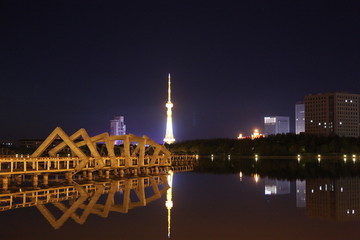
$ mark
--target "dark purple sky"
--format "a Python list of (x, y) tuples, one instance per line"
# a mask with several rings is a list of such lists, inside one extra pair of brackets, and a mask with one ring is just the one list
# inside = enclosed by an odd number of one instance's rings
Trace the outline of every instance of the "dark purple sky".
[(293, 130), (295, 102), (303, 99), (306, 94), (333, 91), (344, 91), (360, 93), (360, 1), (258, 1), (254, 0), (236, 1), (178, 1), (172, 0), (160, 1), (72, 0), (30, 1), (2, 0), (0, 4), (0, 67), (1, 93), (0, 138), (46, 137), (56, 126), (62, 127), (69, 135), (83, 126), (92, 136), (109, 130), (109, 120), (118, 115), (124, 115), (128, 132), (140, 135), (147, 135), (158, 142), (162, 141), (165, 132), (167, 87), (167, 73), (172, 73), (173, 98), (174, 134), (177, 140), (200, 138), (236, 137), (239, 132), (247, 134), (255, 127), (262, 128), (263, 116), (280, 115), (290, 116)]

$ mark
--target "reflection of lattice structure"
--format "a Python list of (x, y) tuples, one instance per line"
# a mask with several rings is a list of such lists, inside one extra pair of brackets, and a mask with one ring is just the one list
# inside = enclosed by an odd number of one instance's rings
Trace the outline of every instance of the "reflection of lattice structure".
[[(110, 212), (126, 213), (131, 209), (144, 206), (151, 202), (160, 198), (162, 194), (166, 192), (169, 187), (166, 174), (157, 176), (152, 176), (118, 180), (110, 180), (106, 182), (97, 182), (89, 184), (80, 184), (42, 189), (32, 190), (28, 190), (11, 193), (0, 194), (0, 211), (35, 206), (55, 229), (59, 229), (68, 219), (72, 219), (79, 224), (83, 224), (91, 214), (95, 214), (104, 218), (108, 217)], [(56, 218), (53, 213), (51, 205), (60, 210), (61, 215)], [(106, 198), (99, 198), (105, 194)]]
[[(45, 140), (31, 156), (31, 158), (41, 157), (45, 151), (55, 139), (60, 138), (64, 141), (48, 151), (48, 155), (51, 157), (56, 157), (58, 152), (64, 148), (69, 147), (73, 156), (75, 156), (81, 160), (75, 167), (75, 171), (79, 171), (83, 169), (89, 164), (91, 160), (95, 163), (94, 170), (100, 169), (106, 166), (110, 167), (114, 169), (120, 167), (119, 161), (123, 161), (125, 163), (125, 167), (130, 167), (134, 165), (141, 167), (147, 166), (149, 167), (157, 165), (170, 166), (171, 164), (170, 153), (164, 146), (157, 143), (145, 136), (139, 137), (132, 134), (117, 136), (112, 136), (107, 133), (100, 134), (90, 138), (85, 129), (81, 129), (69, 137), (60, 127), (57, 127)], [(102, 156), (97, 148), (97, 143), (104, 143), (105, 151), (102, 151)], [(119, 148), (115, 148), (115, 141), (122, 140), (123, 144)]]

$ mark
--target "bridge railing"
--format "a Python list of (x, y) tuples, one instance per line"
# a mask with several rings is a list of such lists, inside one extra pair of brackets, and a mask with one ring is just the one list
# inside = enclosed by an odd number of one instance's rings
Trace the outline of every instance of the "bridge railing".
[[(18, 158), (15, 157), (11, 158), (0, 158), (0, 175), (16, 174), (35, 173), (67, 172), (72, 172), (84, 159), (76, 157), (49, 157), (27, 158)], [(103, 164), (102, 169), (112, 169), (135, 168), (143, 167), (166, 166), (171, 166), (172, 160), (164, 156), (160, 156), (156, 158), (149, 157), (145, 157), (142, 165), (137, 157), (135, 156), (128, 159), (124, 157), (115, 157), (115, 164), (116, 165), (112, 166), (112, 159), (109, 157), (100, 157)], [(87, 163), (82, 170), (94, 170), (99, 163), (99, 159), (91, 157), (87, 161)]]
[[(76, 167), (85, 159), (75, 157), (39, 157), (35, 158), (29, 157), (22, 158), (16, 157), (9, 157), (5, 158), (0, 158), (0, 175), (43, 173), (70, 172), (74, 172)], [(112, 158), (107, 156), (98, 158), (90, 157), (84, 161), (88, 161), (82, 170), (83, 171), (93, 171), (101, 161), (102, 165), (100, 169), (105, 170), (115, 169), (136, 168), (146, 167), (147, 168), (164, 166), (166, 167), (192, 164), (195, 158), (193, 155), (172, 155), (168, 157), (164, 155), (160, 155), (156, 157), (150, 156), (145, 156), (143, 161), (140, 161), (136, 155), (129, 158), (123, 157), (118, 157)]]

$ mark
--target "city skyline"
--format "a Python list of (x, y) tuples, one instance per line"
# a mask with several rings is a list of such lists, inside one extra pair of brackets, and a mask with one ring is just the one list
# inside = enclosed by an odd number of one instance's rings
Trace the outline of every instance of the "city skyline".
[(298, 3), (283, 1), (270, 2), (266, 1), (219, 2), (215, 1), (185, 3), (164, 1), (132, 3), (121, 3), (113, 0), (106, 3), (81, 1), (48, 2), (42, 1), (6, 1), (0, 9), (2, 36), (1, 40), (0, 75), (3, 83), (1, 97), (3, 107), (0, 119), (0, 139), (43, 138), (58, 125), (70, 133), (84, 127), (93, 135), (108, 131), (108, 120), (119, 112), (127, 118), (127, 132), (139, 135), (146, 135), (161, 143), (165, 132), (164, 104), (166, 84), (164, 79), (170, 71), (174, 80), (172, 92), (176, 107), (173, 112), (173, 126), (177, 141), (189, 139), (226, 137), (235, 139), (239, 132), (249, 134), (252, 130), (263, 126), (263, 117), (273, 115), (290, 117), (290, 131), (294, 133), (294, 104), (309, 94), (343, 91), (353, 93), (360, 93), (359, 77), (360, 53), (358, 26), (360, 25), (360, 2), (335, 3), (315, 1), (305, 1)]

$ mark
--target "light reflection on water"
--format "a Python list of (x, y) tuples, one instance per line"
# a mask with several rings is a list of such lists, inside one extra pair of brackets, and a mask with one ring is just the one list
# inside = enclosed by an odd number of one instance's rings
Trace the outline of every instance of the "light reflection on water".
[[(213, 173), (175, 173), (173, 180), (163, 176), (157, 176), (152, 180), (131, 179), (120, 182), (115, 180), (86, 186), (80, 184), (61, 194), (55, 191), (49, 197), (38, 193), (37, 199), (29, 204), (21, 206), (21, 200), (14, 201), (9, 210), (0, 212), (0, 222), (4, 230), (0, 233), (1, 239), (74, 239), (79, 238), (96, 239), (253, 239), (342, 239), (346, 231), (347, 239), (359, 239), (358, 227), (360, 212), (360, 179), (356, 177), (328, 178), (315, 178), (292, 181), (244, 174), (214, 174)], [(1, 193), (2, 211), (9, 202)], [(59, 196), (63, 196), (63, 201), (54, 201)]]

